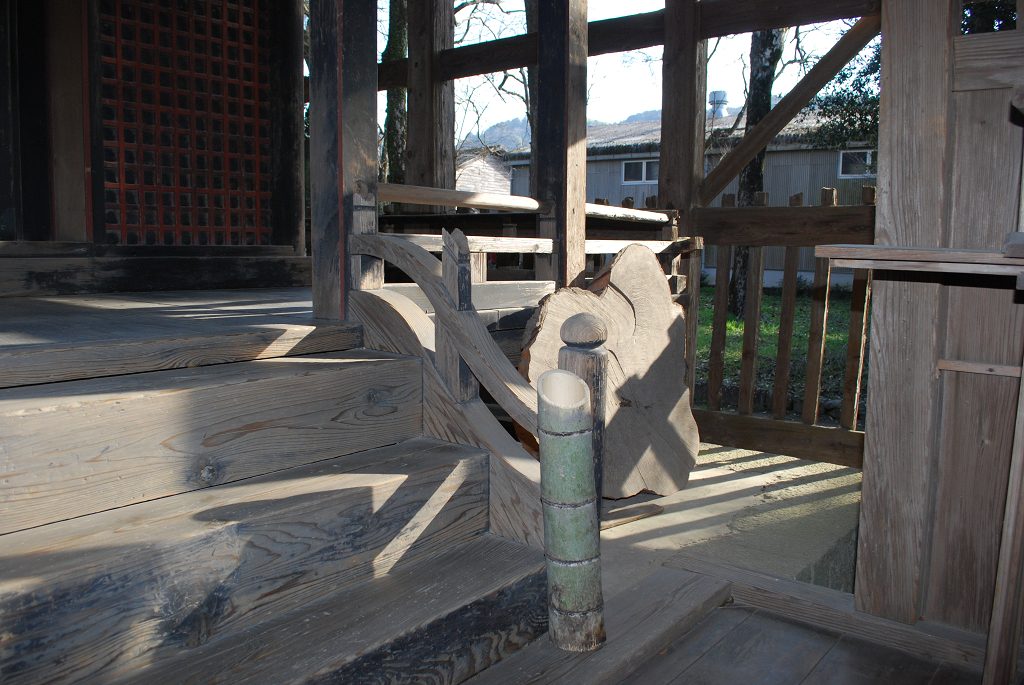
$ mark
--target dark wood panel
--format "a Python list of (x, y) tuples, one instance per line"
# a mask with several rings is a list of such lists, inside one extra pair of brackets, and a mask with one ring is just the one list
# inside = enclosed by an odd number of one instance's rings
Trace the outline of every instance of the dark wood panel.
[(280, 0), (270, 4), (270, 101), (271, 133), (274, 153), (271, 157), (271, 194), (272, 240), (275, 245), (291, 245), (300, 256), (305, 254), (305, 220), (304, 107), (303, 44), (304, 20), (302, 3), (296, 0)]
[(698, 208), (693, 210), (693, 228), (695, 236), (702, 236), (706, 245), (795, 246), (808, 246), (835, 243), (870, 244), (874, 242), (875, 226), (875, 208), (870, 206), (841, 206), (837, 207), (738, 207)]
[(702, 0), (701, 9), (702, 37), (709, 38), (775, 28), (790, 27), (877, 14), (881, 11), (881, 0), (835, 0), (815, 1), (803, 0), (795, 2), (787, 0)]
[(20, 222), (21, 216), (20, 152), (18, 130), (17, 68), (12, 58), (16, 53), (16, 22), (11, 20), (16, 14), (16, 3), (11, 0), (0, 0), (0, 240), (13, 240), (22, 238)]
[(744, 449), (749, 449), (856, 468), (860, 468), (862, 464), (865, 433), (819, 426), (812, 426), (789, 421), (778, 421), (752, 416), (743, 416), (729, 412), (720, 412), (694, 408), (693, 412), (702, 441)]
[(168, 257), (164, 258), (104, 257), (95, 258), (0, 258), (0, 297), (28, 295), (66, 295), (88, 293), (253, 288), (309, 287), (311, 282), (310, 257)]

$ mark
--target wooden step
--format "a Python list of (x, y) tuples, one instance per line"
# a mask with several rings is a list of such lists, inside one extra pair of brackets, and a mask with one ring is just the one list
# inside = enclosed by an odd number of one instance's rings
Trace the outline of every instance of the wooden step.
[(239, 634), (213, 640), (197, 650), (179, 650), (174, 658), (153, 667), (142, 665), (108, 682), (123, 684), (145, 682), (149, 685), (332, 683), (351, 685), (386, 683), (429, 683), (439, 685), (456, 685), (532, 641), (545, 631), (547, 619), (544, 563), (541, 551), (490, 534), (474, 541), (341, 592)]
[(24, 387), (0, 390), (0, 534), (238, 480), (394, 443), (422, 434), (422, 361), (416, 358), (360, 350), (352, 351)]
[(624, 591), (605, 604), (606, 643), (594, 652), (576, 654), (559, 650), (544, 636), (523, 650), (482, 673), (471, 681), (472, 685), (573, 685), (583, 683), (590, 685), (611, 685), (616, 684), (691, 629), (711, 612), (730, 598), (731, 588), (728, 582), (663, 566), (650, 577), (631, 589)]
[(279, 290), (148, 293), (60, 297), (0, 298), (0, 388), (280, 357), (348, 350), (363, 345), (360, 325), (311, 319), (311, 290), (294, 288)]
[[(135, 672), (216, 639), (224, 639), (296, 608), (328, 597), (337, 599), (344, 589), (479, 537), (488, 527), (488, 464), (485, 452), (423, 437), (399, 444), (36, 528), (0, 536), (0, 670), (4, 683), (71, 682), (108, 682), (121, 672)], [(395, 618), (415, 610), (413, 602), (391, 608)], [(345, 611), (344, 601), (329, 611)]]

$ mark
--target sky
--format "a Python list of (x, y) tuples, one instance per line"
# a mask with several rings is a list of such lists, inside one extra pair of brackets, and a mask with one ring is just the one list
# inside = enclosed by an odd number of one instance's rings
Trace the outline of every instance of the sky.
[[(633, 114), (661, 108), (661, 47), (643, 51), (597, 56), (588, 59), (588, 119), (611, 123), (618, 122)], [(740, 107), (744, 100), (744, 62), (749, 60), (750, 33), (709, 41), (708, 49), (714, 51), (708, 65), (708, 90), (726, 90), (730, 107)], [(456, 80), (456, 100), (463, 99), (472, 91), (474, 104), (479, 111), (479, 130), (499, 122), (525, 116), (525, 110), (521, 100), (507, 96), (501, 99), (483, 77)], [(468, 26), (467, 43), (493, 39), (494, 26), (499, 26), (496, 37), (505, 37), (526, 31), (522, 0), (502, 0), (503, 13), (492, 12), (486, 28), (479, 24)], [(628, 4), (618, 0), (588, 0), (588, 20), (593, 21), (631, 14), (655, 11), (664, 8), (664, 0), (631, 0)], [(805, 51), (820, 57), (828, 51), (847, 27), (842, 21), (800, 28), (801, 41)], [(796, 65), (789, 65), (775, 82), (774, 95), (785, 95), (803, 75)], [(477, 122), (476, 115), (460, 117), (458, 138), (463, 138)], [(794, 53), (793, 30), (791, 30), (783, 60), (791, 59)], [(456, 17), (462, 22), (456, 29), (457, 38), (466, 28), (466, 11)], [(382, 28), (378, 48), (381, 52), (386, 42), (386, 29)], [(382, 92), (379, 101), (379, 119), (383, 124), (384, 98)], [(380, 14), (386, 20), (386, 0)]]

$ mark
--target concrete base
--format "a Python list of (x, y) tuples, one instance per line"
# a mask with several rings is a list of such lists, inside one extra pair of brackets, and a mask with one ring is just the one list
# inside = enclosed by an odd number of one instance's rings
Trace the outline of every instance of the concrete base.
[(605, 598), (609, 598), (631, 586), (657, 569), (659, 565), (683, 547), (694, 553), (776, 575), (814, 583), (846, 591), (852, 591), (860, 497), (861, 471), (746, 450), (703, 444), (687, 488), (668, 497), (642, 495), (619, 501), (604, 500), (605, 511), (641, 501), (652, 501), (664, 507), (665, 512), (602, 532), (602, 573)]

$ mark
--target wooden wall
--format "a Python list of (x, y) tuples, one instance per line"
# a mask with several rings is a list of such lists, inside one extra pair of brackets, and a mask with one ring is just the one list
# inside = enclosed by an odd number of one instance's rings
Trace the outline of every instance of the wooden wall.
[[(1024, 342), (1024, 308), (1011, 280), (874, 272), (872, 334), (861, 519), (855, 602), (859, 610), (908, 623), (923, 619), (979, 632), (987, 631), (991, 611), (1019, 381), (936, 369), (939, 358), (1019, 366)], [(960, 6), (958, 1), (890, 0), (883, 2), (882, 96), (876, 238), (878, 244), (998, 250), (1006, 233), (1016, 230), (1021, 178), (1022, 122), (1011, 113), (1009, 88), (954, 92), (953, 37), (959, 34)]]

